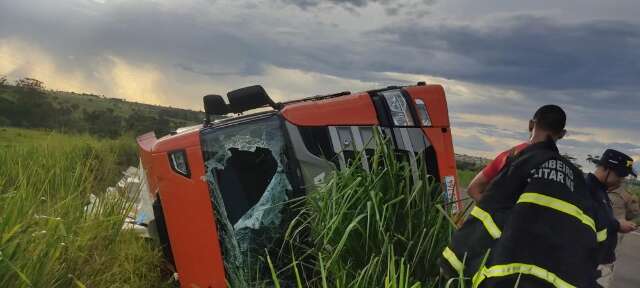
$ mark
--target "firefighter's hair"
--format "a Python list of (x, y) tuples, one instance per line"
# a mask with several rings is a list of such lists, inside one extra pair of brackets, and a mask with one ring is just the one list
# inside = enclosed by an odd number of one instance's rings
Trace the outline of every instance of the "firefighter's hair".
[(535, 122), (537, 127), (550, 132), (555, 133), (561, 133), (565, 129), (566, 121), (566, 115), (563, 109), (556, 105), (544, 105), (537, 110), (534, 115), (533, 119)]

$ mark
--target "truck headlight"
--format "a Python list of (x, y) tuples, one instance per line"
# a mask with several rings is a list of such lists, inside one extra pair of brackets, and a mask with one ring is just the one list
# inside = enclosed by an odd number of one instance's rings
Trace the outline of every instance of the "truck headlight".
[(184, 150), (178, 150), (170, 152), (169, 153), (169, 160), (171, 168), (177, 173), (184, 176), (189, 178), (190, 176), (190, 172), (187, 159), (186, 151)]
[(415, 99), (416, 109), (421, 122), (422, 126), (431, 126), (432, 124), (425, 104), (423, 100), (419, 99)]
[(409, 107), (403, 95), (400, 90), (392, 90), (388, 91), (385, 91), (381, 93), (385, 99), (391, 112), (391, 116), (396, 127), (397, 126), (414, 126), (414, 122), (410, 112)]

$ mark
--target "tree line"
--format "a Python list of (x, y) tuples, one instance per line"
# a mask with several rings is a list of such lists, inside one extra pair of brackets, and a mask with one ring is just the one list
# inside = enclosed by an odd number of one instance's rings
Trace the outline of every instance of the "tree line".
[(121, 99), (100, 97), (95, 95), (79, 96), (79, 100), (71, 101), (66, 97), (60, 97), (52, 91), (46, 90), (43, 82), (33, 78), (24, 78), (17, 80), (12, 84), (4, 77), (0, 77), (0, 126), (9, 126), (27, 128), (40, 128), (54, 130), (69, 133), (87, 133), (99, 137), (116, 138), (124, 134), (131, 134), (138, 135), (154, 130), (158, 136), (166, 135), (172, 130), (183, 126), (192, 125), (202, 121), (204, 116), (201, 112), (129, 102)]

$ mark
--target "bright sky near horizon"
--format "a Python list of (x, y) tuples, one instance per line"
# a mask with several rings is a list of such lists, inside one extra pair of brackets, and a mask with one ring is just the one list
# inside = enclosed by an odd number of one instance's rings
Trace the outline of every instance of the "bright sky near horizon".
[(58, 1), (30, 0), (20, 1), (0, 0), (0, 74), (11, 78), (34, 77), (43, 81), (51, 89), (87, 92), (151, 103), (201, 109), (201, 96), (210, 93), (224, 94), (231, 89), (261, 83), (277, 101), (346, 90), (356, 91), (419, 81), (442, 84), (447, 91), (456, 152), (488, 157), (527, 139), (527, 121), (539, 106), (551, 103), (561, 105), (568, 113), (568, 137), (560, 142), (561, 150), (583, 160), (587, 154), (599, 154), (606, 148), (616, 148), (633, 155), (640, 156), (640, 96), (640, 36), (640, 1), (560, 0), (521, 1), (505, 0), (323, 0), (74, 0)]

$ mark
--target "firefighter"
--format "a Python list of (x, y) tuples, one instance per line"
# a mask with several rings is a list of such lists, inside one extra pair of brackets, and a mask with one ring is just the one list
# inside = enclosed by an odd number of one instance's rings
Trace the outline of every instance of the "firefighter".
[(564, 137), (566, 133), (564, 127), (566, 120), (566, 115), (563, 113), (553, 113), (553, 111), (561, 111), (560, 107), (553, 105), (547, 105), (539, 108), (535, 113), (533, 117), (529, 122), (529, 128), (530, 138), (526, 141), (519, 144), (501, 153), (476, 175), (470, 183), (467, 189), (468, 195), (477, 203), (491, 182), (505, 165), (508, 157), (514, 156), (532, 143), (540, 142), (545, 140), (546, 135), (539, 134), (534, 134), (533, 130), (536, 121), (542, 121), (550, 123), (558, 128), (562, 127), (560, 132), (554, 133), (553, 137), (556, 141)]
[(624, 153), (611, 149), (607, 149), (596, 163), (596, 171), (587, 175), (586, 180), (587, 186), (594, 200), (598, 220), (602, 219), (598, 224), (598, 263), (599, 265), (595, 276), (599, 276), (598, 284), (604, 287), (610, 287), (613, 277), (613, 273), (614, 263), (616, 259), (615, 250), (618, 243), (618, 233), (628, 233), (636, 229), (636, 224), (623, 218), (621, 219), (616, 219), (613, 209), (612, 202), (610, 197), (608, 191), (617, 189), (621, 187), (623, 179), (630, 175), (637, 176), (632, 169), (633, 165), (633, 159)]
[(528, 172), (528, 179), (503, 225), (501, 236), (496, 241), (486, 262), (473, 277), (473, 287), (519, 287), (523, 288), (534, 287), (595, 287), (594, 270), (596, 261), (597, 247), (596, 221), (593, 203), (585, 184), (582, 171), (560, 155), (556, 147), (550, 141), (548, 146), (552, 151), (547, 159)]
[[(569, 161), (561, 156), (555, 142), (565, 134), (566, 115), (560, 107), (553, 105), (542, 106), (539, 118), (532, 119), (532, 142), (519, 152), (507, 158), (504, 166), (490, 183), (468, 219), (459, 230), (454, 233), (451, 244), (444, 249), (441, 264), (443, 274), (450, 282), (460, 274), (473, 287), (515, 287), (517, 282), (519, 287), (593, 287), (596, 249), (596, 237), (592, 200), (587, 191), (582, 172)], [(561, 119), (554, 122), (547, 119)]]

